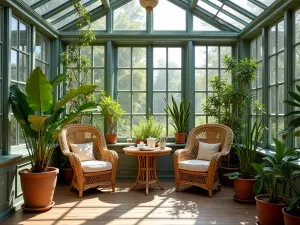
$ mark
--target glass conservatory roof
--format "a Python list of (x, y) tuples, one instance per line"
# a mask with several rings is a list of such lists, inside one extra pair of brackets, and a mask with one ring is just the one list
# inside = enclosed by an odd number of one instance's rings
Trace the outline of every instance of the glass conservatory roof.
[[(234, 31), (241, 31), (258, 16), (266, 10), (275, 0), (160, 0), (159, 4), (167, 6), (165, 10), (161, 8), (157, 9), (167, 12), (170, 10), (169, 4), (165, 4), (166, 1), (179, 7), (184, 10), (190, 10), (199, 19), (203, 20), (209, 25), (213, 19), (222, 26), (224, 26)], [(68, 24), (69, 24), (76, 20), (76, 15), (73, 5), (73, 0), (22, 0), (36, 12), (55, 27), (58, 30), (65, 30)], [(106, 14), (108, 10), (115, 10), (132, 1), (128, 0), (81, 0), (81, 3), (93, 14), (96, 10), (105, 12), (103, 14), (99, 13), (99, 17), (93, 20), (98, 20)], [(202, 18), (201, 14), (206, 14)], [(139, 0), (131, 0), (137, 2)], [(106, 19), (101, 20), (106, 22)], [(215, 29), (216, 31), (221, 29)]]

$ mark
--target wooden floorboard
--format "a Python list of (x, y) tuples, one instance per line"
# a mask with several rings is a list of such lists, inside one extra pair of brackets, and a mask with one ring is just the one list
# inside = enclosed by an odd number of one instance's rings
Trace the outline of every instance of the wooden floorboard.
[(236, 203), (232, 199), (234, 193), (232, 188), (223, 187), (221, 191), (214, 192), (213, 198), (208, 198), (208, 193), (200, 188), (187, 186), (185, 187), (180, 187), (180, 192), (175, 192), (174, 182), (168, 181), (163, 181), (162, 184), (166, 190), (159, 190), (157, 186), (151, 185), (148, 197), (144, 193), (144, 188), (141, 184), (134, 191), (129, 191), (129, 188), (133, 182), (118, 182), (115, 194), (109, 191), (111, 189), (92, 189), (84, 192), (83, 197), (79, 199), (76, 191), (69, 191), (69, 187), (64, 185), (58, 185), (56, 189), (54, 198), (55, 204), (54, 208), (46, 212), (38, 214), (32, 213), (24, 213), (21, 209), (1, 223), (1, 225), (105, 225), (180, 225), (209, 225), (213, 224), (218, 225), (254, 225), (256, 220), (256, 212), (255, 205), (248, 205)]

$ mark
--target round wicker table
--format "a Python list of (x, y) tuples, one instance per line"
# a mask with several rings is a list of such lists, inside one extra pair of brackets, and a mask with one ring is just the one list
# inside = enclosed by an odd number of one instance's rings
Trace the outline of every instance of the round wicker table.
[(152, 184), (156, 183), (162, 190), (164, 189), (159, 182), (156, 172), (156, 164), (157, 156), (168, 155), (172, 149), (168, 147), (166, 147), (162, 149), (158, 147), (153, 150), (140, 150), (137, 148), (131, 148), (127, 147), (123, 149), (125, 153), (125, 154), (130, 155), (137, 156), (138, 158), (138, 173), (137, 178), (135, 184), (129, 189), (132, 190), (136, 187), (138, 183), (146, 185), (146, 195), (148, 195), (149, 189), (149, 185)]

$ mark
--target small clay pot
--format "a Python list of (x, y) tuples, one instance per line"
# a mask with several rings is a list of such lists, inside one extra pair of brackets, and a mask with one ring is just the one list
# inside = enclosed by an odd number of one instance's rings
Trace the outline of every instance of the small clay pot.
[(175, 143), (178, 144), (184, 144), (185, 142), (186, 133), (174, 133), (175, 137)]
[(114, 133), (110, 134), (112, 133), (107, 133), (106, 135), (106, 139), (108, 144), (116, 144), (117, 142), (117, 133)]
[(284, 218), (284, 224), (287, 225), (299, 225), (300, 223), (300, 217), (292, 215), (286, 212), (286, 208), (283, 208), (282, 210)]
[(23, 170), (19, 171), (21, 183), (23, 194), (24, 204), (23, 208), (28, 211), (44, 211), (49, 210), (53, 206), (53, 202), (52, 202), (55, 189), (57, 180), (57, 176), (59, 172), (59, 169), (52, 167), (48, 167), (47, 172), (33, 173), (27, 170)]
[(281, 203), (277, 204), (265, 202), (264, 199), (268, 198), (268, 195), (259, 195), (255, 197), (256, 203), (257, 214), (259, 222), (260, 225), (284, 225), (284, 219), (282, 211), (283, 208), (287, 206), (285, 203)]
[(253, 191), (253, 187), (254, 185), (257, 181), (257, 179), (247, 179), (237, 178), (235, 179), (234, 180), (235, 198), (236, 201), (238, 201), (246, 203), (251, 203), (255, 202), (255, 194)]

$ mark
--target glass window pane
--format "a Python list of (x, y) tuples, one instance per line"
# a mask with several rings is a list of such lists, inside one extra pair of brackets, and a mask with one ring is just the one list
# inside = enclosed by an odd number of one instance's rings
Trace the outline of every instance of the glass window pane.
[(17, 55), (18, 55), (17, 51), (13, 50), (11, 50), (11, 79), (14, 80), (18, 80), (17, 73), (17, 68), (18, 62)]
[(104, 90), (104, 69), (94, 69), (94, 83), (92, 84), (97, 85), (97, 90)]
[(206, 91), (206, 70), (195, 70), (195, 90), (198, 91)]
[(257, 39), (257, 59), (258, 61), (262, 60), (262, 50), (263, 52), (262, 43), (262, 36), (259, 36)]
[(146, 93), (133, 93), (132, 100), (132, 104), (133, 110), (132, 108), (132, 113), (146, 113)]
[(264, 10), (256, 5), (252, 3), (248, 0), (229, 0), (232, 2), (246, 10), (257, 16), (263, 12)]
[(116, 125), (118, 126), (118, 131), (119, 137), (130, 137), (132, 135), (131, 132), (131, 117), (129, 116), (123, 116), (120, 118), (120, 122)]
[(279, 85), (278, 88), (278, 114), (283, 115), (284, 113), (284, 102), (283, 104), (284, 98), (284, 85)]
[(161, 70), (161, 69), (159, 70), (155, 69), (157, 70), (153, 70), (153, 90), (156, 91), (166, 91), (166, 70)]
[(208, 86), (208, 90), (211, 91), (212, 91), (211, 82), (213, 78), (219, 75), (219, 70), (215, 70), (209, 69), (208, 72), (208, 83), (209, 81)]
[(277, 110), (276, 111), (277, 99), (276, 86), (273, 87), (272, 88), (271, 86), (269, 95), (270, 103), (269, 101), (270, 107), (270, 114), (271, 114), (275, 115)]
[(256, 49), (257, 39), (253, 39), (255, 40), (251, 41), (250, 48), (250, 56), (253, 58), (257, 58), (257, 50)]
[(36, 33), (36, 37), (35, 52), (35, 58), (43, 60), (42, 59), (42, 54), (41, 56), (42, 46), (42, 36), (38, 33)]
[(203, 104), (205, 104), (206, 98), (206, 93), (196, 93), (195, 96), (195, 113), (204, 113), (203, 108)]
[(153, 11), (153, 29), (156, 30), (186, 30), (186, 11), (183, 9), (175, 5), (168, 1), (160, 1)]
[(195, 16), (193, 16), (193, 30), (196, 31), (220, 31), (219, 29), (202, 20)]
[(11, 47), (18, 48), (18, 36), (19, 38), (18, 29), (18, 20), (16, 18), (12, 17), (11, 24)]
[(270, 31), (269, 34), (270, 39), (269, 42), (270, 43), (269, 46), (270, 44), (269, 49), (270, 47), (269, 51), (271, 55), (272, 54), (276, 52), (276, 26), (273, 26)]
[(17, 145), (17, 122), (14, 116), (12, 114), (11, 116), (10, 127), (10, 131), (11, 145), (13, 146)]
[(225, 55), (230, 56), (231, 56), (231, 47), (220, 47), (220, 64), (221, 68), (225, 68), (224, 61), (224, 57)]
[(280, 54), (278, 54), (278, 61), (277, 65), (278, 67), (278, 82), (284, 82), (284, 52)]
[(276, 83), (276, 56), (274, 56), (270, 58), (270, 72), (269, 70), (270, 76), (269, 83), (272, 84)]
[(125, 92), (118, 92), (118, 99), (117, 97), (118, 102), (126, 112), (127, 113), (131, 113), (131, 93)]
[(195, 49), (195, 67), (198, 68), (206, 68), (206, 47), (204, 46), (196, 46)]
[(39, 14), (42, 15), (54, 9), (64, 3), (64, 1), (60, 0), (52, 0), (50, 1), (49, 1), (43, 4), (34, 10)]
[(250, 23), (252, 20), (249, 18), (238, 12), (232, 8), (231, 8), (226, 5), (225, 5), (221, 8), (223, 9), (235, 16), (239, 18), (248, 23)]
[(45, 38), (43, 38), (43, 61), (45, 62), (49, 62), (48, 56), (49, 54), (49, 48), (48, 50), (49, 46), (49, 41)]
[(127, 69), (119, 69), (118, 72), (118, 90), (126, 90), (130, 91), (131, 89), (131, 71)]
[(215, 15), (218, 11), (217, 9), (213, 7), (201, 0), (199, 0), (197, 4), (198, 6)]
[(154, 68), (166, 68), (166, 48), (154, 48), (153, 51), (153, 60)]
[(81, 47), (81, 56), (82, 56), (88, 59), (90, 63), (92, 59), (92, 47), (90, 46), (84, 46), (86, 47)]
[(245, 25), (237, 21), (231, 17), (221, 12), (220, 11), (217, 15), (217, 16), (225, 21), (230, 24), (231, 24), (236, 27), (240, 29), (242, 29), (246, 26)]
[(181, 68), (181, 48), (168, 48), (168, 67), (171, 68)]
[(136, 69), (132, 71), (132, 77), (133, 75), (132, 82), (132, 90), (135, 91), (146, 91), (146, 71), (144, 68), (143, 70), (139, 69), (139, 70)]
[(127, 47), (122, 47), (118, 48), (118, 66), (119, 68), (122, 67), (124, 68), (132, 66), (131, 65), (131, 48)]
[(269, 120), (269, 142), (271, 145), (275, 145), (274, 144), (273, 138), (276, 138), (277, 128), (277, 121), (276, 117), (270, 117)]
[[(297, 10), (295, 13), (295, 40), (294, 38), (295, 42), (296, 43), (300, 42), (300, 10)], [(300, 138), (299, 139), (300, 141)]]
[(113, 14), (114, 18), (114, 29), (117, 30), (146, 30), (146, 10), (142, 7), (141, 6), (138, 1), (132, 1), (128, 3), (115, 10)]
[(270, 6), (275, 0), (257, 0), (259, 1), (266, 5), (266, 6)]
[[(92, 22), (91, 21), (91, 25), (90, 29), (94, 31), (106, 30), (106, 16), (104, 16), (100, 18)], [(79, 29), (81, 30), (85, 30), (89, 27), (85, 26), (81, 28)]]
[(161, 113), (165, 114), (164, 107), (165, 109), (166, 104), (164, 98), (166, 97), (166, 93), (153, 93), (153, 113)]
[(26, 25), (20, 22), (19, 24), (20, 32), (20, 47), (19, 45), (20, 50), (27, 52), (28, 52), (28, 29)]
[(181, 70), (169, 70), (168, 73), (168, 90), (171, 91), (180, 91), (181, 89)]
[(218, 47), (210, 46), (208, 48), (208, 68), (218, 68), (219, 66), (219, 54)]
[(206, 116), (196, 116), (195, 119), (195, 126), (197, 126), (207, 124), (206, 121)]
[(257, 86), (258, 88), (262, 87), (263, 76), (262, 73), (262, 63), (260, 63), (258, 64), (257, 73), (257, 79), (256, 77), (257, 82)]
[(105, 63), (105, 47), (103, 46), (93, 46), (94, 63), (94, 66), (97, 67), (104, 67)]
[(27, 82), (26, 81), (29, 76), (28, 77), (29, 73), (29, 59), (27, 55), (20, 53), (19, 56), (19, 81), (23, 82)]
[(100, 130), (100, 132), (101, 130), (103, 134), (104, 130), (104, 121), (101, 115), (96, 115), (98, 114), (94, 115), (93, 116), (93, 126), (94, 126)]
[(133, 48), (132, 51), (132, 64), (133, 68), (146, 68), (146, 48)]
[(278, 22), (277, 37), (277, 51), (279, 51), (283, 49), (284, 47), (284, 21), (283, 21), (279, 23)]
[[(295, 76), (296, 80), (298, 78), (300, 78), (300, 45), (299, 45), (295, 47)], [(300, 138), (299, 139), (300, 141)]]

